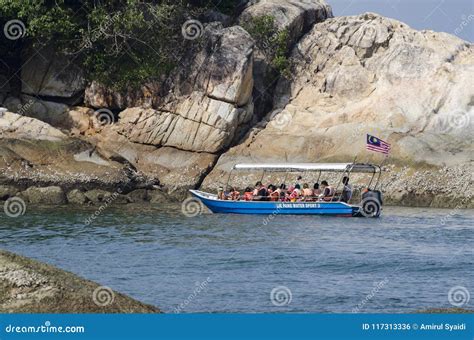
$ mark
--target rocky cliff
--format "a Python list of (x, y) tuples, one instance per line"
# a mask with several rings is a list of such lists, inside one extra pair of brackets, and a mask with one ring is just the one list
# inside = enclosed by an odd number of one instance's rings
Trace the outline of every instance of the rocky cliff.
[[(127, 193), (137, 189), (150, 191), (143, 196), (158, 195), (156, 189), (183, 198), (189, 188), (201, 187), (213, 189), (225, 183), (230, 168), (237, 162), (311, 162), (351, 160), (381, 162), (381, 157), (365, 151), (365, 137), (368, 132), (392, 143), (392, 153), (385, 163), (387, 173), (382, 186), (388, 201), (394, 204), (472, 207), (474, 84), (474, 47), (450, 34), (414, 30), (400, 22), (369, 13), (354, 17), (333, 17), (331, 9), (323, 0), (299, 1), (262, 0), (249, 3), (234, 19), (217, 15), (202, 25), (202, 30), (187, 54), (179, 57), (179, 66), (165, 78), (144, 84), (140, 89), (117, 91), (106, 87), (98, 81), (86, 82), (81, 71), (47, 49), (36, 54), (23, 65), (21, 95), (14, 94), (8, 81), (1, 87), (0, 104), (13, 113), (4, 113), (0, 119), (0, 151), (3, 156), (1, 184), (8, 185), (9, 193), (24, 190), (29, 186), (60, 186), (65, 195), (74, 190), (84, 191), (99, 188), (111, 191), (120, 186)], [(278, 71), (266, 50), (282, 36), (286, 37), (283, 56), (289, 60), (284, 72)], [(271, 17), (275, 30), (264, 43), (251, 34), (250, 24), (264, 16)], [(257, 177), (247, 176), (234, 184), (246, 186)]]

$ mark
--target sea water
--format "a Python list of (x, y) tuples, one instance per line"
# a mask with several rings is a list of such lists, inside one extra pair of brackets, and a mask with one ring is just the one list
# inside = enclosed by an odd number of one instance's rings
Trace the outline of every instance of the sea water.
[[(69, 207), (28, 207), (24, 215), (14, 218), (2, 215), (0, 227), (0, 248), (45, 262), (117, 290), (143, 302), (155, 305), (165, 312), (241, 312), (245, 313), (274, 312), (362, 312), (412, 312), (429, 308), (455, 307), (472, 308), (473, 304), (465, 293), (474, 295), (474, 262), (473, 251), (474, 211), (385, 207), (381, 218), (346, 218), (314, 216), (274, 216), (270, 219), (260, 215), (223, 215), (204, 213), (192, 218), (182, 214), (180, 205), (136, 205), (98, 209), (94, 207), (73, 210)], [(461, 290), (465, 299), (454, 299), (455, 289)]]

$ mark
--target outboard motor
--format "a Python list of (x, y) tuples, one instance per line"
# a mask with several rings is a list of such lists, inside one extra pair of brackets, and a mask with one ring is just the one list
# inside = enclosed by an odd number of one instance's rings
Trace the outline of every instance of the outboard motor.
[(369, 217), (379, 217), (382, 209), (382, 195), (380, 191), (376, 190), (368, 190), (362, 194), (362, 197), (360, 213), (362, 216)]

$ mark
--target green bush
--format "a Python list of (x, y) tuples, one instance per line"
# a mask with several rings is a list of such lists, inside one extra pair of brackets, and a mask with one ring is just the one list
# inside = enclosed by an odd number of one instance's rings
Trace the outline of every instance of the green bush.
[(26, 47), (33, 45), (53, 45), (59, 53), (63, 53), (84, 69), (89, 80), (97, 80), (116, 89), (135, 87), (147, 81), (160, 78), (176, 66), (176, 60), (198, 42), (183, 39), (180, 26), (188, 19), (196, 18), (207, 9), (231, 9), (232, 5), (241, 2), (237, 0), (196, 0), (192, 1), (178, 0), (111, 0), (107, 1), (87, 0), (0, 0), (0, 26), (13, 19), (21, 20), (26, 25), (26, 35), (22, 39), (16, 40), (0, 39), (0, 58), (7, 64), (14, 65)]
[(288, 29), (278, 30), (277, 26), (276, 26), (274, 17), (270, 15), (263, 15), (261, 16), (255, 17), (244, 23), (244, 27), (254, 39), (257, 46), (265, 55), (270, 61), (270, 65), (280, 74), (287, 76), (289, 75), (289, 65), (290, 67), (288, 56), (289, 48), (288, 44), (289, 40), (289, 33)]

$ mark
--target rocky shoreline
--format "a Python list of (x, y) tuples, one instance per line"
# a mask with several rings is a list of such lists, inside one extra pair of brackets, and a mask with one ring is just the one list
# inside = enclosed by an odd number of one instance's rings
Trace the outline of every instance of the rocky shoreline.
[[(85, 80), (84, 72), (48, 47), (31, 56), (25, 51), (25, 60), (19, 73), (22, 82), (13, 82), (0, 72), (0, 111), (0, 202), (16, 196), (30, 204), (99, 204), (112, 197), (115, 204), (146, 202), (158, 203), (185, 199), (189, 189), (215, 190), (225, 184), (232, 165), (243, 162), (351, 162), (356, 156), (359, 161), (381, 163), (382, 157), (365, 152), (365, 135), (370, 133), (388, 141), (392, 146), (381, 188), (387, 205), (451, 208), (473, 208), (474, 141), (472, 135), (474, 120), (474, 46), (450, 34), (415, 30), (400, 22), (371, 13), (350, 17), (334, 17), (331, 8), (322, 0), (286, 2), (275, 0), (250, 1), (232, 18), (216, 13), (203, 19), (199, 38), (194, 42), (183, 40), (183, 44), (192, 44), (181, 60), (181, 67), (171, 70), (166, 79), (144, 84), (140, 89), (114, 90), (95, 80)], [(232, 183), (242, 189), (253, 184), (259, 175), (253, 174)], [(279, 59), (286, 67), (275, 68), (275, 55), (267, 53), (277, 47), (280, 51)], [(255, 31), (262, 19), (273, 24), (265, 32)], [(354, 177), (353, 181), (358, 189), (362, 188), (362, 178)], [(285, 46), (273, 46), (281, 37), (285, 38)], [(336, 176), (327, 176), (333, 184), (340, 180)]]
[(101, 286), (96, 283), (83, 279), (71, 273), (59, 269), (0, 249), (0, 313), (161, 313), (158, 308), (134, 300), (105, 286)]

